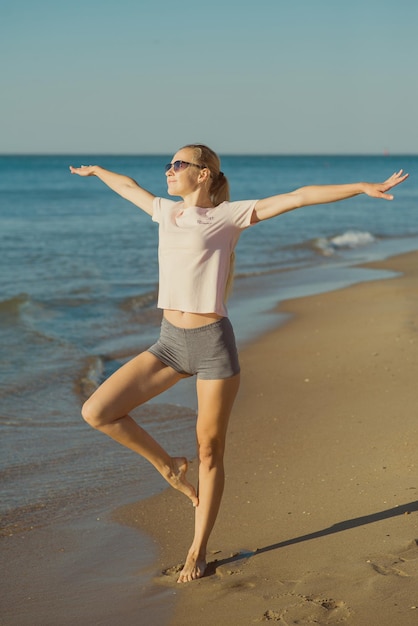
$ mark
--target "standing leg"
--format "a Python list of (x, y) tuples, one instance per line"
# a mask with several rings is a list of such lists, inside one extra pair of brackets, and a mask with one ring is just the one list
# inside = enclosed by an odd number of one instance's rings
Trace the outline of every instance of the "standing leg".
[(206, 566), (206, 552), (208, 539), (215, 523), (222, 497), (224, 485), (224, 466), (223, 462), (228, 421), (239, 386), (240, 378), (239, 374), (231, 378), (220, 380), (206, 380), (198, 379), (197, 384), (198, 407), (197, 436), (199, 463), (199, 487), (198, 491), (199, 503), (195, 510), (195, 527), (194, 538), (187, 556), (186, 562), (177, 582), (188, 582), (203, 576)]
[(143, 429), (128, 415), (131, 410), (174, 385), (185, 376), (165, 365), (155, 356), (148, 352), (144, 352), (124, 365), (99, 387), (84, 405), (82, 411), (83, 417), (89, 424), (147, 459), (159, 472), (171, 486), (179, 490), (192, 500), (193, 506), (197, 505), (198, 500), (194, 487), (186, 480), (187, 460), (183, 457), (172, 457)]

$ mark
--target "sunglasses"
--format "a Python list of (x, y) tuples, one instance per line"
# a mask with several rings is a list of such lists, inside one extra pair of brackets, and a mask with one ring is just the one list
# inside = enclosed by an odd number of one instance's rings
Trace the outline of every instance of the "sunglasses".
[(166, 164), (165, 166), (165, 170), (166, 174), (172, 167), (175, 173), (176, 173), (185, 169), (189, 166), (193, 166), (197, 167), (201, 169), (205, 168), (206, 166), (188, 162), (181, 160), (174, 161), (176, 162)]

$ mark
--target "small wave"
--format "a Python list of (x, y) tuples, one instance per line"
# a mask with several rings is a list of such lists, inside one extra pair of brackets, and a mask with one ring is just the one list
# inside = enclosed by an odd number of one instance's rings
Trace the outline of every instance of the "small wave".
[(313, 243), (315, 249), (319, 250), (320, 253), (325, 256), (332, 256), (340, 250), (349, 249), (353, 249), (370, 244), (376, 241), (376, 239), (370, 232), (356, 231), (346, 231), (345, 233), (328, 238), (318, 238)]
[(104, 363), (102, 358), (98, 356), (91, 356), (86, 359), (85, 366), (79, 379), (75, 384), (76, 393), (83, 399), (87, 399), (97, 388), (100, 384), (104, 369)]
[(234, 281), (239, 280), (256, 277), (258, 276), (262, 276), (266, 274), (275, 273), (275, 270), (269, 269), (269, 270), (262, 271), (264, 270), (246, 271), (238, 272), (234, 274)]
[(11, 298), (4, 300), (0, 301), (0, 315), (18, 317), (22, 306), (28, 304), (30, 301), (30, 296), (25, 293), (21, 293)]
[(120, 303), (120, 307), (128, 317), (132, 321), (136, 324), (145, 324), (157, 327), (160, 325), (161, 317), (161, 310), (157, 308), (158, 290), (154, 288), (154, 290), (141, 294), (127, 298)]
[(154, 290), (125, 299), (120, 305), (122, 309), (129, 312), (138, 313), (142, 313), (144, 309), (148, 309), (156, 304), (157, 300), (157, 290)]
[(278, 274), (295, 270), (299, 270), (309, 266), (309, 264), (305, 262), (296, 262), (290, 263), (290, 262), (281, 266), (267, 268), (266, 270), (239, 272), (234, 275), (234, 281), (244, 280), (245, 279), (257, 277), (264, 277)]
[[(33, 321), (46, 320), (50, 318), (51, 312), (45, 304), (32, 298), (28, 293), (21, 293), (0, 302), (0, 323), (10, 325), (23, 324), (27, 327), (33, 327)], [(51, 339), (47, 335), (32, 328), (32, 331), (36, 332), (45, 339)]]

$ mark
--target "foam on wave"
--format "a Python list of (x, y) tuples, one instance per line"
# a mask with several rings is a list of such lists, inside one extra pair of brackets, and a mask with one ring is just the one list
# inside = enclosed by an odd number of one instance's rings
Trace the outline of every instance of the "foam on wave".
[(345, 232), (345, 233), (328, 238), (319, 238), (315, 240), (314, 245), (324, 256), (331, 256), (335, 254), (340, 250), (349, 249), (353, 249), (367, 245), (368, 245), (376, 241), (375, 236), (369, 232), (351, 230)]

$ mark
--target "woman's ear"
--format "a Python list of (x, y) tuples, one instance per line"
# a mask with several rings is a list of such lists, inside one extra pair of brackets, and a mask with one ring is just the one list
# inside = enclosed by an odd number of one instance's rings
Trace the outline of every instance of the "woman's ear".
[(198, 182), (200, 183), (204, 183), (208, 181), (210, 177), (210, 172), (209, 168), (204, 168), (200, 170), (198, 178)]

